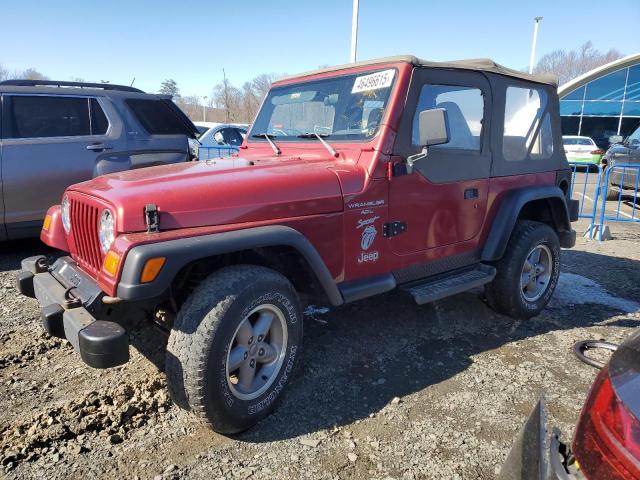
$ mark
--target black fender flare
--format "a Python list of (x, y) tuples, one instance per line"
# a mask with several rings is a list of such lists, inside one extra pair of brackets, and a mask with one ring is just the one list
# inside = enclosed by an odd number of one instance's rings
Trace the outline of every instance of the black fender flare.
[(575, 233), (571, 229), (570, 217), (564, 192), (557, 186), (533, 186), (515, 189), (507, 192), (501, 203), (484, 246), (481, 257), (481, 261), (495, 261), (502, 258), (513, 229), (522, 209), (527, 203), (537, 200), (549, 200), (557, 232), (560, 238), (561, 247), (571, 248), (575, 242)]
[[(118, 297), (127, 301), (155, 298), (166, 292), (174, 278), (183, 267), (194, 261), (214, 256), (262, 247), (279, 246), (289, 246), (298, 251), (305, 258), (333, 306), (344, 304), (344, 299), (328, 269), (316, 249), (302, 233), (290, 227), (279, 225), (273, 225), (177, 239), (135, 246), (127, 254), (117, 290)], [(156, 257), (165, 257), (166, 261), (157, 277), (154, 281), (143, 284), (139, 282), (141, 272), (147, 260)]]

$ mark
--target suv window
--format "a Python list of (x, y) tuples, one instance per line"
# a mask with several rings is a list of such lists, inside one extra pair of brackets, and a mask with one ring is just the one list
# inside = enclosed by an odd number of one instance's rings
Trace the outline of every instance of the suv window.
[(412, 132), (412, 144), (419, 147), (419, 132), (418, 123), (419, 113), (427, 109), (442, 108), (446, 110), (450, 133), (450, 142), (431, 148), (459, 149), (476, 151), (480, 150), (484, 110), (484, 102), (481, 90), (477, 88), (448, 85), (433, 85), (427, 84), (422, 87), (413, 121)]
[(163, 100), (147, 99), (129, 99), (125, 101), (131, 109), (135, 116), (147, 132), (153, 135), (162, 135), (185, 134), (191, 136), (192, 133), (167, 104)]
[(108, 120), (102, 108), (96, 99), (93, 97), (90, 101), (91, 119), (91, 131), (92, 135), (103, 135), (107, 132), (109, 125)]
[(90, 128), (89, 111), (87, 98), (77, 97), (47, 96), (28, 96), (16, 95), (11, 97), (11, 108), (9, 114), (11, 126), (8, 138), (41, 138), (52, 137), (85, 136), (90, 135)]
[(638, 127), (627, 139), (627, 144), (633, 146), (640, 144), (640, 127)]
[(541, 89), (525, 88), (509, 86), (506, 92), (503, 139), (503, 155), (506, 161), (522, 161), (526, 159), (546, 159), (551, 157), (553, 153), (553, 140), (550, 116), (547, 111), (547, 93)]

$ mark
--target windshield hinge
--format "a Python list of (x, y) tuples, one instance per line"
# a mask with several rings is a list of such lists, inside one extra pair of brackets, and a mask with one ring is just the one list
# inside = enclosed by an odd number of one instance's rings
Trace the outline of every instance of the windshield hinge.
[(157, 206), (154, 204), (147, 204), (144, 208), (145, 220), (147, 227), (147, 233), (155, 233), (160, 231), (159, 224), (159, 212)]
[(396, 221), (392, 222), (383, 224), (383, 236), (386, 238), (396, 236), (406, 231), (407, 225), (403, 222)]

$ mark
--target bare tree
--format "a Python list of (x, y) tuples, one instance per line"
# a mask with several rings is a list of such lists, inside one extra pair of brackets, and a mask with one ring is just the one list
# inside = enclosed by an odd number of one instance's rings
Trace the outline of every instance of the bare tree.
[(559, 49), (546, 54), (540, 58), (534, 69), (534, 73), (550, 73), (558, 76), (560, 85), (572, 79), (595, 68), (620, 58), (623, 56), (617, 49), (611, 49), (606, 52), (602, 52), (594, 48), (592, 42), (588, 41), (577, 49), (568, 51)]
[(179, 96), (174, 99), (175, 103), (179, 106), (188, 117), (195, 121), (198, 120), (202, 120), (202, 109), (203, 107), (200, 102), (200, 98), (197, 96)]
[(9, 72), (6, 68), (5, 69), (1, 63), (0, 66), (0, 82), (9, 78)]
[(254, 92), (259, 99), (261, 101), (267, 93), (271, 85), (277, 78), (283, 76), (279, 74), (271, 73), (269, 74), (263, 74), (259, 75), (252, 80), (251, 83)]
[(263, 74), (259, 75), (250, 81), (242, 85), (242, 114), (246, 123), (250, 122), (254, 119), (258, 109), (274, 80), (282, 75), (272, 73), (268, 74)]
[(261, 74), (243, 84), (241, 88), (235, 87), (226, 76), (223, 69), (223, 80), (213, 88), (212, 94), (208, 98), (208, 103), (203, 105), (201, 96), (188, 96), (178, 97), (174, 99), (176, 103), (193, 121), (200, 121), (203, 117), (203, 108), (206, 109), (206, 119), (215, 122), (229, 122), (250, 123), (255, 117), (262, 101), (266, 95), (273, 81), (281, 75), (273, 74)]
[(231, 84), (223, 69), (223, 81), (214, 87), (212, 94), (216, 107), (224, 111), (226, 122), (238, 121), (241, 120), (240, 106), (242, 102), (241, 100), (242, 92)]
[(20, 78), (28, 80), (45, 80), (49, 79), (45, 75), (33, 68), (28, 68), (18, 75), (16, 75)]

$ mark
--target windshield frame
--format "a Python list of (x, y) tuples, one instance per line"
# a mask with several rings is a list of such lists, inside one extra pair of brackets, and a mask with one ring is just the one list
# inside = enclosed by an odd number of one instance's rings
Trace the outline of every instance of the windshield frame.
[[(274, 84), (268, 92), (255, 118), (248, 131), (246, 139), (246, 143), (262, 144), (267, 143), (266, 139), (256, 138), (252, 136), (266, 132), (253, 132), (256, 125), (256, 121), (267, 104), (267, 100), (274, 90), (313, 83), (325, 80), (330, 80), (339, 79), (343, 77), (358, 76), (364, 76), (388, 70), (394, 70), (394, 77), (389, 88), (389, 92), (383, 112), (381, 121), (373, 136), (366, 138), (355, 138), (351, 139), (341, 138), (334, 138), (330, 135), (324, 138), (333, 145), (337, 144), (366, 143), (372, 142), (379, 136), (386, 119), (389, 113), (389, 107), (393, 100), (395, 91), (398, 85), (398, 81), (401, 74), (397, 65), (378, 65), (377, 68), (352, 70), (348, 69), (339, 74), (332, 74), (318, 78), (316, 77), (293, 79), (282, 84)], [(276, 143), (288, 145), (293, 144), (303, 144), (307, 145), (315, 143), (303, 138), (299, 138), (296, 136), (276, 136), (271, 137)]]

